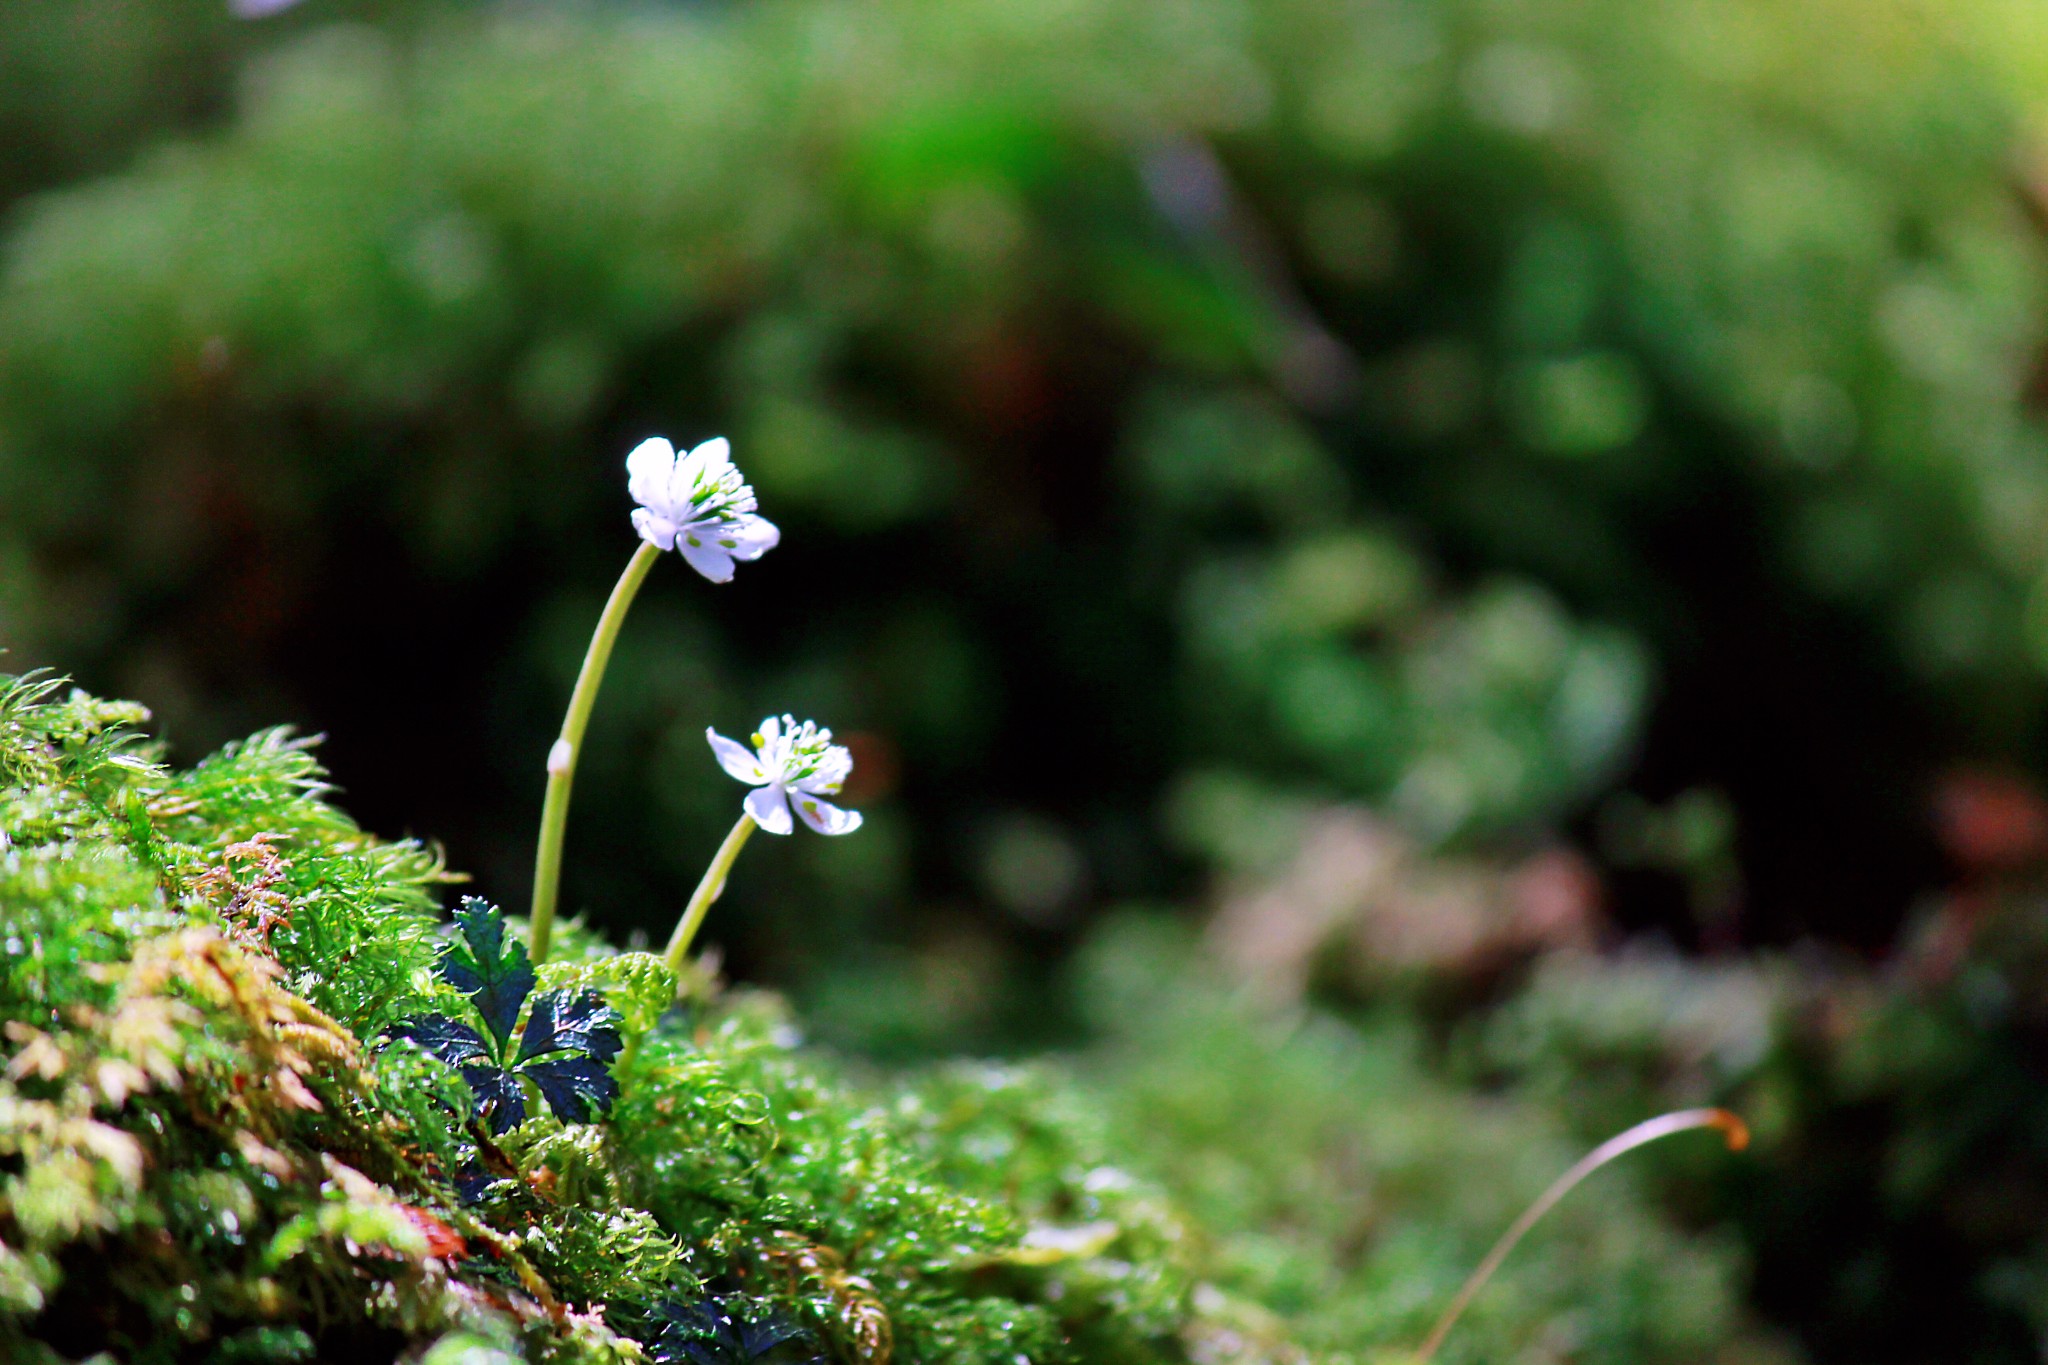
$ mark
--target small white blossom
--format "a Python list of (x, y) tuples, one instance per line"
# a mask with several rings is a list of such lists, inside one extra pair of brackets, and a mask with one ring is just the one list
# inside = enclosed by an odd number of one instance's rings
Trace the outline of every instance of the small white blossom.
[(838, 808), (820, 798), (838, 793), (852, 767), (852, 756), (845, 746), (831, 744), (831, 731), (787, 716), (766, 718), (752, 738), (754, 751), (707, 728), (707, 738), (721, 766), (735, 779), (757, 788), (745, 797), (745, 809), (766, 832), (788, 835), (794, 829), (789, 807), (794, 804), (797, 814), (813, 829), (828, 836), (848, 833), (861, 826), (860, 813)]
[(779, 543), (779, 528), (756, 514), (756, 496), (730, 459), (730, 443), (723, 437), (710, 440), (679, 456), (669, 441), (656, 436), (643, 442), (628, 455), (629, 493), (639, 505), (632, 514), (632, 524), (643, 538), (661, 550), (678, 549), (691, 566), (710, 581), (722, 583), (732, 579), (734, 560), (753, 561)]

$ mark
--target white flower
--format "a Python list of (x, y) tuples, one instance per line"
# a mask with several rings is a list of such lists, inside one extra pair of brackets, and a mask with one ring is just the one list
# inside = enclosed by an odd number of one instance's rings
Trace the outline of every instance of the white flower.
[(698, 572), (714, 583), (731, 581), (734, 560), (753, 561), (779, 543), (779, 528), (756, 514), (757, 498), (730, 459), (730, 444), (724, 437), (711, 439), (678, 457), (670, 441), (657, 437), (644, 441), (628, 455), (629, 493), (640, 506), (632, 513), (632, 523), (643, 539), (662, 550), (677, 549)]
[(831, 732), (807, 720), (799, 726), (790, 715), (766, 718), (752, 737), (754, 751), (707, 728), (707, 738), (721, 766), (735, 779), (755, 787), (744, 800), (745, 809), (766, 832), (789, 835), (794, 829), (789, 806), (813, 829), (828, 836), (849, 833), (859, 827), (863, 818), (858, 812), (840, 809), (819, 798), (837, 793), (852, 769), (852, 757), (847, 747), (831, 744)]

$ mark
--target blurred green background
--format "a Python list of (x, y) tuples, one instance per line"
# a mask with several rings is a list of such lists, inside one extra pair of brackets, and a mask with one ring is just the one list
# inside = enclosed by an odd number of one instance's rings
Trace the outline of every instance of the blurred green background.
[(1815, 1362), (2048, 1359), (2048, 809), (2039, 794), (2048, 703), (2048, 16), (2016, 0), (1466, 0), (308, 1), (258, 20), (211, 0), (16, 0), (0, 31), (0, 639), (10, 668), (47, 664), (152, 706), (183, 759), (279, 719), (319, 730), (346, 804), (372, 829), (437, 837), (487, 896), (524, 901), (544, 756), (595, 614), (632, 545), (621, 460), (643, 435), (728, 436), (785, 544), (721, 589), (664, 564), (621, 642), (579, 781), (563, 899), (617, 937), (665, 931), (732, 814), (738, 792), (708, 759), (702, 727), (741, 732), (770, 710), (814, 715), (855, 745), (862, 833), (752, 851), (709, 929), (735, 973), (792, 989), (823, 1037), (886, 1057), (1063, 1044), (1087, 1029), (1051, 982), (1107, 912), (1171, 904), (1256, 991), (1419, 1026), (1437, 1076), (1549, 1104), (1590, 1138), (1670, 1103), (1735, 1102), (1759, 1124), (1758, 1155), (1725, 1179), (1671, 1172), (1673, 1217), (1740, 1237), (1755, 1311)]

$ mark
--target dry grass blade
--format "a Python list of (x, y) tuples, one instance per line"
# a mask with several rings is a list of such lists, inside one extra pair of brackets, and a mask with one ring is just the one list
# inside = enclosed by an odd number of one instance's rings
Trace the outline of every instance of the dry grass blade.
[(1700, 1128), (1716, 1128), (1724, 1133), (1730, 1151), (1740, 1151), (1749, 1144), (1748, 1126), (1734, 1113), (1716, 1107), (1672, 1112), (1641, 1122), (1597, 1146), (1554, 1181), (1510, 1226), (1463, 1285), (1416, 1354), (1417, 1363), (1430, 1361), (1468, 1306), (1516, 1246), (1541, 1218), (1573, 1189), (1601, 1167), (1636, 1148), (1677, 1133)]

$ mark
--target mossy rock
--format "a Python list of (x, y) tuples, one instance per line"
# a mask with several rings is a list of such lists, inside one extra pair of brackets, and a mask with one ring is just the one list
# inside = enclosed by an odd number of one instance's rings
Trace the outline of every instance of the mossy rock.
[[(0, 1355), (11, 1361), (694, 1360), (698, 1365), (828, 1358), (843, 1365), (1390, 1360), (1419, 1335), (1488, 1239), (1571, 1155), (1529, 1111), (1456, 1093), (1429, 1078), (1402, 1032), (1265, 1012), (1217, 982), (1170, 920), (1127, 918), (1095, 944), (1075, 982), (1098, 1038), (1078, 1055), (1019, 1066), (964, 1062), (890, 1075), (805, 1046), (785, 1005), (767, 994), (704, 986), (674, 1008), (667, 970), (572, 927), (540, 984), (603, 995), (631, 1043), (614, 1068), (620, 1095), (597, 1123), (564, 1123), (540, 1103), (502, 1134), (477, 1121), (465, 1080), (393, 1030), (450, 1002), (438, 892), (452, 877), (429, 846), (372, 838), (332, 806), (307, 743), (271, 730), (178, 772), (139, 731), (147, 713), (33, 676), (0, 680), (0, 1251)], [(1551, 1227), (1489, 1293), (1448, 1356), (1642, 1362), (1702, 1358), (1738, 1339), (1726, 1257), (1657, 1223), (1618, 1181), (1603, 1180)]]

